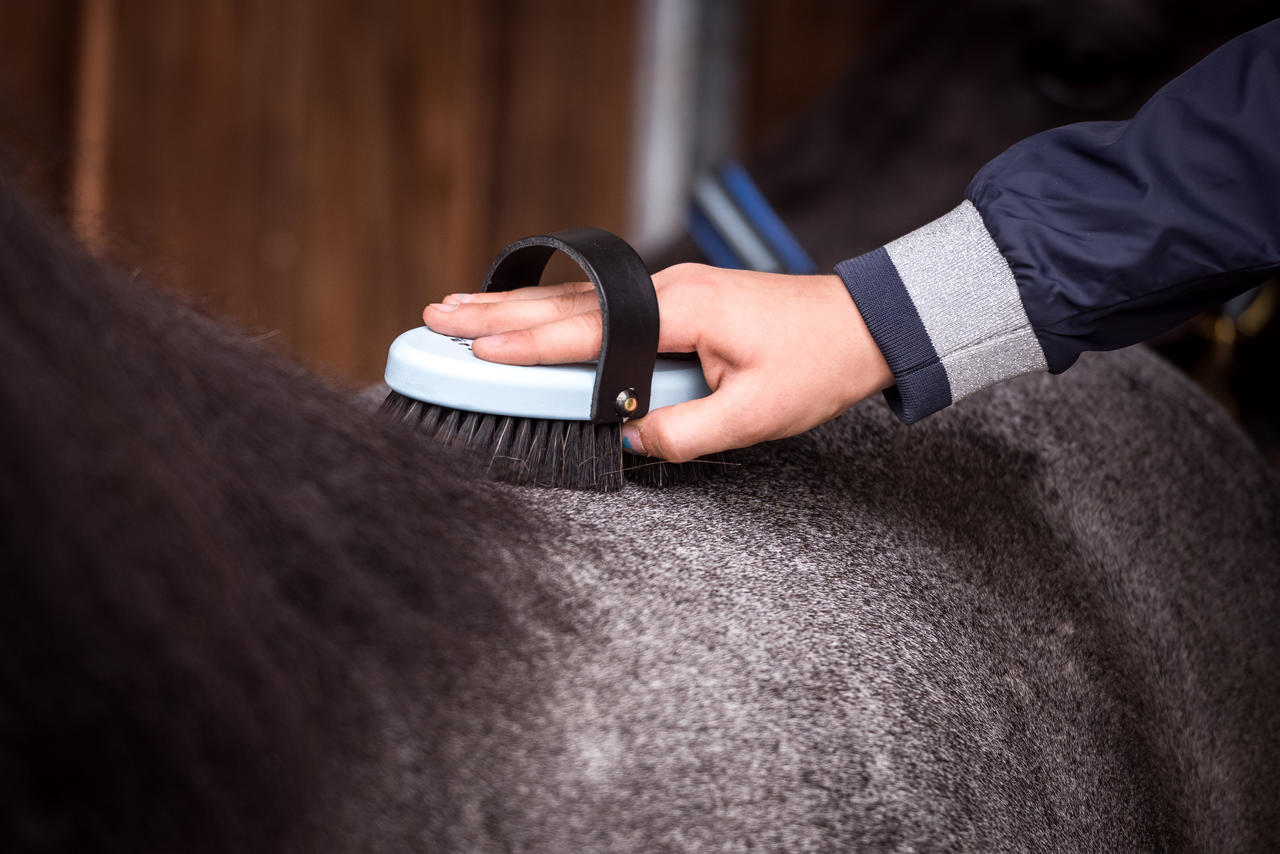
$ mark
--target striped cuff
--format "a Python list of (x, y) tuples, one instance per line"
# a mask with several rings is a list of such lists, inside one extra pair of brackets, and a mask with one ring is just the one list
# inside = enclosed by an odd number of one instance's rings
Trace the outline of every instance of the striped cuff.
[(972, 203), (967, 200), (951, 212), (929, 224), (870, 253), (843, 262), (836, 267), (894, 375), (897, 384), (885, 393), (889, 405), (908, 424), (990, 385), (1023, 373), (1048, 370), (1045, 358), (1024, 309), (1014, 276)]

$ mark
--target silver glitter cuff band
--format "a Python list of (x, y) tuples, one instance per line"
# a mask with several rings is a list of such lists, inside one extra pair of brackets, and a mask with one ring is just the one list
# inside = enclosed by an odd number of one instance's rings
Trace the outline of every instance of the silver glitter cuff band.
[(1048, 370), (1045, 357), (1028, 319), (1013, 274), (972, 203), (966, 200), (948, 214), (888, 244), (885, 248), (906, 289), (945, 370), (953, 402), (1000, 381), (1028, 372)]

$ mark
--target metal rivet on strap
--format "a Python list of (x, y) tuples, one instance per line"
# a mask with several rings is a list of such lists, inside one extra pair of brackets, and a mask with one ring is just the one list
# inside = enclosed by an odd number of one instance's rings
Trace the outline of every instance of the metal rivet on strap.
[(636, 410), (638, 406), (638, 402), (634, 388), (628, 388), (619, 392), (615, 400), (615, 408), (619, 415), (626, 417), (632, 415)]

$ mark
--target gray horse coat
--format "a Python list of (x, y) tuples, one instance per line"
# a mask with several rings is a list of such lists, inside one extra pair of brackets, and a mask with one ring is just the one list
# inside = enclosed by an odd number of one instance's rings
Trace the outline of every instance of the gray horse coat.
[[(527, 489), (516, 493), (541, 514), (533, 528), (512, 532), (507, 545), (529, 574), (557, 591), (567, 624), (533, 626), (531, 643), (476, 671), (482, 703), (449, 737), (453, 784), (463, 796), (444, 833), (455, 850), (588, 851), (1269, 850), (1280, 841), (1280, 491), (1262, 461), (1215, 405), (1149, 352), (1094, 355), (1062, 378), (1023, 378), (908, 429), (872, 401), (809, 434), (752, 450), (737, 469), (699, 487), (602, 495)], [(360, 844), (392, 843), (422, 820), (413, 778), (415, 720), (409, 707), (390, 717), (381, 819)]]
[(516, 852), (1066, 850), (1271, 851), (1280, 844), (1280, 487), (1240, 431), (1183, 377), (1143, 350), (1086, 358), (1064, 377), (1022, 377), (906, 429), (874, 400), (811, 433), (744, 452), (738, 467), (700, 486), (603, 494), (491, 487), (446, 451), (365, 413), (269, 351), (94, 263), (0, 186), (0, 778), (0, 822), (18, 851), (511, 851)]

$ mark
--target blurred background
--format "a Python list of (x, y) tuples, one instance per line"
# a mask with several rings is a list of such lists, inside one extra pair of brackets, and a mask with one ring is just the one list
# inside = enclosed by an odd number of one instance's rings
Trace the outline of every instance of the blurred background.
[[(1251, 0), (1021, 0), (858, 2), (827, 0), (315, 0), (176, 2), (169, 0), (0, 0), (0, 157), (26, 188), (99, 254), (272, 341), (326, 375), (353, 386), (379, 379), (390, 340), (419, 321), (422, 306), (450, 292), (475, 289), (497, 249), (518, 236), (575, 225), (596, 224), (631, 238), (652, 268), (708, 255), (685, 235), (701, 179), (725, 163), (740, 162), (820, 270), (891, 239), (952, 208), (977, 167), (1029, 133), (1072, 121), (1128, 117), (1151, 92), (1217, 45), (1280, 12), (1274, 3)], [(1235, 304), (1196, 319), (1158, 345), (1210, 389), (1280, 463), (1280, 400), (1268, 375), (1280, 352), (1274, 282)]]

